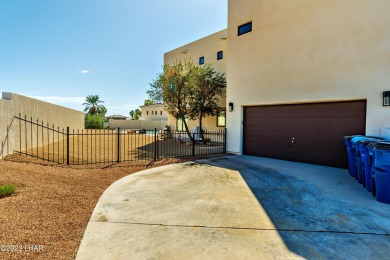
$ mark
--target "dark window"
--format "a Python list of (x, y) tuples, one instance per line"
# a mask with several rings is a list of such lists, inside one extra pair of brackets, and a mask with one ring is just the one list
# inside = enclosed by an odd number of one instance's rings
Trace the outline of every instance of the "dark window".
[(204, 57), (200, 57), (199, 60), (199, 65), (205, 64), (204, 63)]
[(157, 115), (157, 111), (155, 111), (155, 115)]
[(160, 111), (160, 115), (162, 115), (162, 111)]
[(217, 51), (217, 60), (219, 60), (223, 59), (223, 51), (219, 51), (218, 53)]
[(252, 31), (252, 22), (250, 22), (245, 24), (244, 24), (238, 27), (238, 35), (241, 35)]
[(226, 111), (220, 111), (217, 116), (217, 127), (225, 127), (226, 125)]
[(149, 111), (147, 111), (146, 114), (149, 115)]

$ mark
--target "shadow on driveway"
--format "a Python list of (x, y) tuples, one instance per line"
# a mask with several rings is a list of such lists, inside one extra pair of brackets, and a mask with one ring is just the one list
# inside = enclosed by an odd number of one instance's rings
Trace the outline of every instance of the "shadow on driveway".
[(225, 159), (217, 159), (207, 162), (212, 165), (238, 171), (270, 218), (289, 250), (306, 258), (338, 258), (347, 259), (368, 258), (385, 259), (389, 258), (390, 238), (390, 205), (379, 203), (364, 188), (348, 175), (347, 170), (335, 168), (245, 156), (236, 156)]
[(87, 227), (77, 255), (77, 259), (279, 259), (298, 259), (302, 258), (317, 259), (388, 259), (390, 244), (390, 205), (379, 203), (352, 178), (348, 175), (347, 170), (320, 166), (245, 156), (229, 156), (170, 165), (149, 169), (125, 177), (112, 184), (103, 194), (96, 206)]

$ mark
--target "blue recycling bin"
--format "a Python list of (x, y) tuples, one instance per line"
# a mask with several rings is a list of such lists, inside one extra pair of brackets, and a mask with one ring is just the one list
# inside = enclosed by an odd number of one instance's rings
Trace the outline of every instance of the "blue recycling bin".
[(365, 140), (371, 137), (360, 136), (356, 136), (351, 139), (352, 150), (353, 154), (353, 168), (351, 176), (356, 178), (360, 184), (361, 182), (362, 184), (362, 162), (360, 152), (358, 145), (359, 141)]
[(375, 185), (376, 197), (377, 201), (390, 204), (390, 141), (381, 141), (376, 143), (374, 151), (374, 181)]
[(200, 139), (200, 128), (198, 126), (194, 126), (192, 133), (193, 133), (193, 136), (195, 143), (198, 143)]
[(372, 196), (376, 196), (375, 182), (374, 177), (375, 158), (375, 147), (376, 149), (377, 142), (373, 141), (374, 142), (370, 142), (367, 146), (369, 161), (369, 168), (371, 179)]
[(362, 168), (363, 177), (362, 175), (363, 185), (367, 191), (372, 192), (372, 176), (370, 162), (370, 157), (368, 149), (368, 145), (372, 142), (375, 142), (375, 139), (368, 139), (364, 140), (360, 140), (358, 145), (361, 156)]
[(343, 139), (346, 146), (348, 158), (348, 162), (349, 174), (354, 177), (356, 176), (355, 157), (355, 155), (351, 140), (355, 137), (362, 136), (360, 135), (354, 135), (350, 136), (344, 136), (344, 138)]
[(368, 146), (371, 142), (375, 142), (383, 140), (383, 138), (376, 137), (376, 138), (369, 137), (369, 138), (362, 140), (358, 141), (357, 144), (358, 149), (360, 153), (361, 163), (361, 167), (362, 183), (365, 188), (370, 192), (372, 192), (372, 176), (370, 164), (370, 158), (368, 150)]

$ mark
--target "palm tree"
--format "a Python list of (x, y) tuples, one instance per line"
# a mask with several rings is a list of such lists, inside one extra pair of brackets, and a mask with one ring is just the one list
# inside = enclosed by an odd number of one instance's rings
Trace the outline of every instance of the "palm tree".
[(86, 102), (81, 105), (85, 105), (84, 113), (85, 112), (86, 112), (91, 115), (99, 114), (103, 114), (107, 111), (106, 108), (100, 104), (105, 102), (103, 101), (101, 101), (98, 95), (88, 95), (85, 100)]

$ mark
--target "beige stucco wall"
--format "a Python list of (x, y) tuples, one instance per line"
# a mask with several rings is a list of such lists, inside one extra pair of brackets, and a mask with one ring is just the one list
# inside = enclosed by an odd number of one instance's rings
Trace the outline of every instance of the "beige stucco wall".
[[(2, 99), (0, 99), (0, 146), (2, 142), (4, 145), (0, 147), (0, 157), (13, 153), (15, 146), (19, 146), (19, 120), (13, 120), (13, 117), (20, 114), (23, 119), (26, 116), (29, 121), (33, 117), (34, 122), (36, 122), (37, 118), (40, 125), (43, 120), (45, 127), (48, 122), (51, 128), (53, 126), (66, 129), (67, 126), (75, 130), (84, 128), (84, 116), (82, 112), (56, 105), (12, 93), (2, 93)], [(34, 126), (32, 135), (33, 137), (32, 144), (28, 144), (28, 148), (36, 146), (36, 131)], [(10, 129), (7, 138), (7, 127), (11, 125), (12, 121), (12, 126)], [(22, 130), (25, 126), (22, 123)]]
[[(178, 61), (192, 60), (197, 65), (200, 57), (204, 57), (205, 64), (211, 64), (216, 72), (226, 74), (227, 70), (227, 59), (228, 55), (227, 46), (227, 29), (225, 29), (220, 31), (170, 51), (164, 54), (164, 64), (172, 64)], [(215, 117), (207, 117), (203, 119), (203, 129), (210, 131), (215, 131), (224, 129), (216, 126), (217, 118)], [(176, 130), (176, 119), (170, 115), (168, 117), (168, 124)], [(220, 98), (219, 106), (225, 110), (226, 105), (226, 98)], [(197, 121), (191, 121), (190, 119), (189, 124), (190, 129), (199, 125)], [(217, 61), (217, 52), (223, 51), (223, 59)]]
[[(198, 65), (199, 59), (202, 55), (205, 59), (205, 64), (212, 64), (215, 70), (220, 73), (226, 73), (227, 58), (227, 39), (221, 39), (227, 37), (227, 29), (225, 29), (200, 39), (177, 48), (164, 54), (164, 64), (172, 64), (178, 61), (191, 60)], [(217, 52), (223, 51), (223, 59), (217, 61)], [(183, 53), (186, 49), (187, 53)]]
[[(203, 130), (212, 131), (217, 131), (222, 130), (226, 127), (217, 127), (217, 117), (215, 116), (207, 116), (202, 119), (202, 126)], [(172, 127), (171, 128), (176, 130), (176, 118), (169, 114), (168, 117), (167, 124)], [(188, 120), (188, 126), (191, 131), (195, 126), (199, 127), (199, 120)]]
[[(213, 117), (209, 116), (204, 118), (203, 117), (202, 123), (203, 127), (203, 130), (210, 131), (218, 131), (223, 130), (226, 128), (224, 127), (217, 127), (217, 119), (214, 115)], [(168, 125), (169, 125), (173, 128), (171, 129), (177, 130), (176, 125), (176, 120), (172, 115), (168, 115)], [(192, 131), (195, 126), (199, 127), (199, 122), (198, 120), (192, 121), (194, 120), (188, 120), (188, 126), (190, 131)]]
[[(390, 1), (386, 0), (274, 0), (229, 0), (228, 27), (228, 39), (227, 102), (234, 102), (235, 108), (233, 112), (227, 112), (228, 140), (227, 151), (241, 152), (242, 140), (242, 118), (243, 106), (256, 105), (363, 99), (367, 99), (367, 114), (366, 135), (380, 135), (382, 126), (390, 121), (390, 107), (382, 107), (382, 92), (390, 89)], [(249, 21), (253, 21), (253, 31), (237, 37), (237, 27)]]
[(116, 120), (110, 119), (109, 122), (109, 129), (117, 129), (118, 127), (121, 129), (140, 129), (153, 130), (157, 127), (157, 130), (162, 130), (167, 123), (167, 121), (165, 120)]
[[(162, 105), (151, 105), (147, 106), (142, 106), (140, 107), (141, 113), (141, 120), (151, 120), (158, 121), (165, 120), (165, 122), (168, 118), (168, 113), (164, 110), (164, 106)], [(152, 113), (153, 111), (153, 115)], [(157, 111), (157, 115), (156, 113)]]

